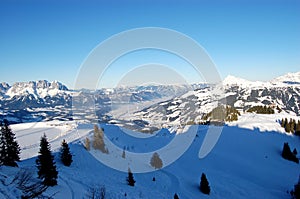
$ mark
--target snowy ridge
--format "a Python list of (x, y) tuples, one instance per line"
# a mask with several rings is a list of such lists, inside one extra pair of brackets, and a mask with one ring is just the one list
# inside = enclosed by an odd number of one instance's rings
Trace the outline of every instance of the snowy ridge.
[(291, 84), (289, 85), (297, 84), (299, 87), (300, 83), (300, 70), (299, 72), (293, 73), (287, 73), (287, 74), (274, 79), (270, 81), (274, 84), (278, 84), (278, 82), (286, 84)]
[(270, 82), (255, 81), (251, 81), (244, 79), (240, 78), (230, 75), (223, 80), (222, 85), (226, 88), (236, 86), (243, 88), (256, 88), (271, 87), (276, 85), (270, 83)]
[[(53, 119), (68, 120), (72, 119), (88, 121), (110, 121), (120, 123), (128, 123), (125, 125), (135, 125), (132, 121), (144, 124), (143, 120), (150, 124), (160, 128), (162, 124), (175, 125), (179, 125), (193, 121), (197, 121), (206, 113), (210, 111), (217, 106), (225, 103), (243, 112), (252, 106), (271, 106), (286, 113), (294, 115), (300, 115), (300, 88), (297, 82), (299, 78), (299, 72), (297, 73), (290, 73), (275, 80), (268, 82), (254, 82), (232, 76), (225, 78), (222, 84), (214, 85), (210, 85), (203, 83), (188, 85), (154, 85), (131, 87), (120, 87), (108, 89), (101, 89), (93, 91), (83, 89), (79, 91), (69, 90), (63, 85), (56, 81), (50, 82), (44, 80), (32, 82), (15, 83), (12, 87), (5, 83), (0, 84), (0, 108), (1, 110), (0, 119), (5, 117), (16, 122), (48, 121)], [(150, 126), (143, 126), (145, 132)], [(93, 109), (95, 104), (96, 110)]]
[(300, 70), (299, 72), (291, 73), (287, 73), (287, 74), (276, 78), (270, 81), (265, 82), (261, 81), (251, 81), (233, 76), (232, 75), (228, 75), (222, 82), (223, 86), (228, 87), (233, 86), (237, 86), (245, 88), (255, 88), (255, 87), (259, 88), (265, 87), (269, 88), (274, 87), (280, 87), (295, 86), (299, 86), (300, 84)]
[(47, 82), (49, 81), (43, 80), (38, 80), (40, 81), (20, 82), (16, 83), (7, 90), (6, 95), (11, 98), (15, 96), (29, 95), (30, 94), (34, 96), (36, 98), (44, 98), (48, 96), (52, 97), (62, 92), (68, 91), (68, 88), (61, 83), (57, 81)]

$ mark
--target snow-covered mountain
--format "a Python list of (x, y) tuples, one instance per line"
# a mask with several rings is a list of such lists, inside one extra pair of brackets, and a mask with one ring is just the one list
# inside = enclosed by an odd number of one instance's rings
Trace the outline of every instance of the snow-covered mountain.
[(52, 97), (64, 91), (68, 91), (67, 87), (61, 83), (57, 81), (49, 82), (45, 80), (41, 80), (37, 81), (23, 82), (18, 82), (14, 84), (10, 87), (8, 84), (4, 83), (5, 86), (6, 84), (6, 88), (9, 88), (6, 92), (4, 97), (8, 98), (12, 98), (15, 96), (19, 96), (30, 95), (30, 94), (36, 98), (44, 98), (48, 96)]
[(271, 79), (271, 83), (276, 84), (280, 83), (291, 84), (291, 85), (295, 84), (299, 86), (300, 86), (300, 70), (299, 72), (293, 73), (288, 73), (285, 75), (279, 77), (272, 80)]
[(255, 81), (255, 82), (232, 76), (228, 76), (221, 84), (215, 85), (208, 85), (204, 83), (191, 85), (163, 85), (128, 87), (120, 87), (109, 89), (100, 89), (95, 91), (87, 90), (70, 90), (65, 86), (57, 81), (51, 82), (43, 80), (32, 82), (27, 82), (15, 83), (12, 87), (5, 83), (0, 84), (0, 119), (6, 117), (18, 123), (22, 122), (46, 120), (58, 119), (62, 120), (79, 119), (91, 119), (103, 121), (113, 120), (113, 123), (121, 123), (133, 121), (137, 121), (142, 124), (154, 124), (159, 128), (162, 124), (175, 125), (198, 120), (204, 115), (220, 104), (226, 104), (243, 111), (255, 105), (268, 105), (285, 112), (293, 115), (300, 115), (300, 87), (298, 83), (300, 78), (300, 72), (297, 73), (289, 73), (268, 82)]
[[(96, 115), (101, 120), (107, 117), (113, 106), (117, 107), (121, 105), (133, 103), (141, 103), (161, 99), (168, 99), (176, 96), (181, 95), (192, 88), (188, 85), (162, 85), (148, 86), (126, 87), (119, 87), (111, 89), (100, 89), (95, 91), (89, 90), (70, 90), (64, 85), (57, 81), (49, 82), (45, 80), (38, 80), (40, 81), (18, 82), (11, 86), (6, 83), (0, 84), (0, 119), (6, 117), (15, 122), (24, 122), (56, 119), (65, 120), (72, 119), (72, 115), (77, 119), (82, 119), (87, 116)], [(90, 110), (96, 106), (96, 110)]]
[(70, 93), (68, 90), (68, 88), (61, 83), (57, 81), (49, 82), (45, 80), (41, 80), (37, 81), (23, 82), (18, 82), (10, 86), (6, 83), (2, 83), (0, 87), (2, 94), (0, 97), (0, 107), (7, 109), (21, 109), (43, 107), (47, 107), (45, 106), (53, 107), (61, 105), (65, 105), (70, 103)]
[[(258, 81), (254, 82), (232, 76), (228, 76), (220, 85), (213, 85), (191, 91), (179, 97), (155, 104), (135, 113), (135, 118), (143, 119), (151, 124), (156, 125), (168, 124), (169, 125), (179, 125), (194, 121), (199, 121), (202, 116), (221, 104), (227, 104), (243, 112), (253, 106), (262, 106), (266, 105), (274, 108), (276, 112), (282, 111), (292, 115), (300, 115), (300, 85), (295, 83), (300, 73), (290, 74), (277, 78), (279, 79), (268, 82), (262, 82)], [(289, 83), (292, 81), (295, 82), (293, 84)], [(292, 80), (288, 81), (290, 76)], [(218, 95), (215, 93), (221, 93)]]

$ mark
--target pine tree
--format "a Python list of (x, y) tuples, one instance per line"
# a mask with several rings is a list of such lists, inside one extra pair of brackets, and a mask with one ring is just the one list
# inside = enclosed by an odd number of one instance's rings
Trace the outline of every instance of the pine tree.
[(178, 195), (177, 194), (176, 192), (174, 195), (174, 199), (179, 199)]
[(128, 176), (126, 180), (127, 180), (128, 185), (133, 186), (134, 186), (134, 185), (136, 181), (135, 181), (132, 173), (129, 167), (128, 172)]
[(293, 153), (295, 156), (298, 154), (297, 150), (295, 149), (297, 148), (294, 148)]
[(5, 137), (5, 133), (2, 132), (5, 132), (4, 127), (1, 121), (0, 126), (1, 124), (0, 139), (0, 165), (4, 165), (3, 164), (5, 161), (7, 154), (7, 146)]
[(298, 123), (296, 125), (295, 135), (298, 135), (299, 137), (300, 133), (300, 120), (298, 120)]
[(200, 191), (205, 194), (209, 195), (210, 193), (210, 188), (209, 183), (207, 179), (205, 174), (203, 172), (201, 176), (200, 187)]
[(286, 126), (288, 123), (288, 119), (286, 117), (284, 121), (285, 125), (285, 129), (286, 127)]
[(61, 159), (62, 163), (66, 166), (70, 166), (73, 160), (72, 159), (72, 153), (71, 155), (70, 150), (68, 144), (64, 139), (61, 145), (62, 146), (61, 151)]
[(123, 158), (125, 159), (126, 157), (125, 151), (123, 148), (122, 157)]
[(286, 159), (288, 158), (291, 152), (290, 148), (288, 144), (289, 143), (284, 143), (283, 149), (282, 152), (282, 157)]
[(163, 163), (158, 154), (158, 153), (155, 152), (152, 157), (150, 161), (151, 166), (155, 168), (155, 169), (159, 169), (162, 168), (163, 164)]
[(300, 175), (299, 178), (298, 183), (294, 185), (293, 196), (294, 199), (300, 199)]
[(287, 122), (285, 127), (285, 131), (289, 133), (291, 132), (291, 123), (289, 122)]
[(54, 157), (51, 152), (51, 148), (49, 143), (48, 143), (46, 135), (44, 134), (45, 135), (41, 137), (40, 144), (40, 149), (38, 157), (36, 161), (36, 165), (38, 169), (38, 177), (43, 180), (43, 184), (47, 186), (52, 186), (57, 185), (57, 181), (58, 173), (56, 169), (56, 166), (54, 161)]
[(296, 162), (297, 163), (299, 163), (299, 160), (298, 159), (291, 151), (288, 143), (284, 143), (283, 149), (282, 152), (282, 157), (285, 159)]
[(290, 120), (290, 129), (291, 127), (290, 132), (293, 133), (295, 132), (295, 120), (291, 119)]
[(1, 125), (1, 133), (0, 140), (1, 138), (0, 145), (0, 165), (4, 165), (9, 166), (16, 167), (18, 166), (16, 162), (20, 160), (19, 153), (20, 155), (20, 148), (16, 140), (15, 134), (14, 134), (9, 126), (9, 122), (6, 120), (4, 120), (4, 125)]
[(286, 124), (284, 119), (282, 117), (281, 123), (281, 127), (285, 128), (285, 124)]

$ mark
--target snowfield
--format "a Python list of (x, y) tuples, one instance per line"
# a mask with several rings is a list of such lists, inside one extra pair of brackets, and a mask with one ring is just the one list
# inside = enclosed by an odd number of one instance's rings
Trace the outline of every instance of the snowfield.
[[(210, 153), (203, 159), (199, 159), (198, 154), (209, 126), (188, 126), (179, 134), (173, 130), (163, 129), (148, 136), (136, 135), (132, 132), (111, 124), (101, 124), (105, 134), (105, 141), (110, 153), (106, 154), (96, 150), (87, 151), (83, 146), (83, 140), (88, 136), (92, 137), (93, 124), (78, 124), (74, 122), (46, 122), (17, 124), (11, 126), (21, 148), (21, 161), (18, 168), (0, 167), (0, 198), (20, 198), (21, 193), (10, 182), (20, 169), (25, 169), (32, 172), (36, 178), (35, 160), (39, 149), (39, 139), (45, 132), (55, 156), (56, 164), (59, 173), (58, 185), (47, 189), (44, 195), (51, 196), (55, 198), (86, 198), (91, 189), (105, 186), (106, 192), (106, 198), (129, 199), (142, 198), (172, 198), (176, 192), (181, 199), (212, 198), (286, 198), (290, 198), (289, 192), (297, 181), (300, 173), (300, 165), (286, 160), (281, 157), (281, 152), (284, 142), (288, 142), (292, 150), (296, 148), (300, 152), (300, 138), (286, 134), (276, 121), (284, 117), (290, 117), (278, 114), (271, 115), (243, 114), (238, 121), (225, 125), (217, 143)], [(161, 149), (171, 143), (177, 135), (180, 141), (175, 146), (167, 148), (169, 153), (183, 152), (182, 156), (174, 162), (160, 170), (153, 170), (149, 164), (151, 156), (141, 155), (140, 162), (134, 161), (131, 155), (158, 152), (164, 163), (168, 162), (168, 158)], [(68, 142), (73, 156), (73, 164), (69, 167), (63, 166), (59, 159), (59, 148), (63, 138)], [(110, 160), (113, 164), (117, 162), (125, 168), (130, 167), (136, 181), (135, 187), (128, 186), (126, 182), (127, 173), (109, 167), (102, 163), (103, 159)], [(203, 171), (206, 175), (211, 187), (211, 192), (209, 196), (202, 194), (199, 190), (200, 176)], [(186, 150), (182, 147), (185, 141), (184, 136), (194, 136), (190, 145)], [(149, 173), (135, 173), (141, 165), (145, 168), (149, 168)], [(126, 157), (122, 158), (123, 147), (126, 149)], [(192, 133), (196, 128), (196, 136)], [(116, 147), (111, 149), (110, 145)], [(152, 182), (154, 176), (156, 180)]]

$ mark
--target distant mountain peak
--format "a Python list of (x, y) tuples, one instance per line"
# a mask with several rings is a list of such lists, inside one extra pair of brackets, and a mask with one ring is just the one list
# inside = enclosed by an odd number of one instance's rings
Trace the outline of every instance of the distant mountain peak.
[(30, 94), (31, 94), (37, 98), (43, 98), (48, 95), (53, 96), (59, 93), (66, 91), (68, 91), (67, 87), (61, 83), (57, 81), (48, 82), (47, 80), (36, 80), (38, 81), (21, 82), (17, 82), (12, 85), (8, 90), (7, 88), (6, 96), (12, 97), (17, 96), (24, 96)]
[(300, 71), (298, 72), (292, 73), (288, 73), (284, 75), (278, 77), (270, 81), (271, 83), (276, 84), (280, 83), (289, 84), (300, 84)]
[(223, 85), (231, 85), (236, 84), (247, 83), (247, 84), (251, 83), (251, 82), (245, 79), (244, 79), (237, 77), (236, 77), (232, 75), (228, 75), (223, 81)]

